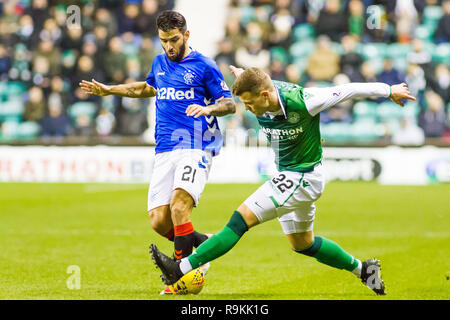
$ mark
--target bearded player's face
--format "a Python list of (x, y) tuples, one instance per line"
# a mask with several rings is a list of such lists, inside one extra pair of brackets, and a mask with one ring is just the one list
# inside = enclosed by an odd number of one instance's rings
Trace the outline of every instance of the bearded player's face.
[(159, 29), (158, 31), (160, 40), (163, 48), (167, 56), (171, 61), (178, 62), (182, 60), (186, 51), (187, 41), (189, 37), (189, 31), (182, 33), (179, 29), (175, 28), (165, 32)]

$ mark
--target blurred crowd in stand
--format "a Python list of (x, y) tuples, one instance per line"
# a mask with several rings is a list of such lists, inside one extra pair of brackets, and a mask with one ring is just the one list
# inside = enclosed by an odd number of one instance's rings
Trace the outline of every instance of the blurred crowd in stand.
[[(304, 86), (330, 86), (353, 82), (368, 82), (379, 81), (391, 84), (406, 82), (418, 102), (408, 103), (403, 110), (386, 99), (345, 102), (321, 114), (321, 129), (325, 141), (346, 144), (355, 142), (372, 143), (378, 141), (407, 145), (421, 145), (426, 137), (450, 140), (450, 70), (450, 0), (229, 0), (224, 39), (217, 44), (216, 60), (230, 88), (234, 80), (227, 65), (264, 68), (275, 80), (289, 81)], [(66, 28), (71, 17), (67, 9), (73, 2), (52, 0), (0, 0), (0, 140), (6, 141), (36, 137), (93, 136), (141, 136), (149, 126), (147, 113), (150, 99), (87, 96), (78, 86), (79, 81), (92, 79), (109, 84), (143, 81), (149, 72), (153, 58), (161, 52), (156, 26), (156, 15), (163, 9), (173, 9), (176, 0), (113, 0), (81, 1), (81, 28)], [(255, 117), (239, 108), (237, 113), (220, 119), (226, 143), (246, 144), (249, 138), (261, 137)]]
[[(387, 99), (379, 99), (372, 101), (349, 101), (321, 113), (322, 136), (329, 142), (341, 143), (382, 141), (386, 143), (421, 145), (427, 137), (449, 139), (450, 109), (450, 1), (424, 0), (279, 0), (272, 1), (260, 0), (232, 0), (230, 4), (224, 39), (219, 43), (219, 52), (215, 58), (230, 85), (234, 80), (227, 67), (229, 63), (245, 68), (253, 66), (263, 68), (276, 80), (288, 81), (307, 87), (316, 86), (323, 87), (353, 82), (369, 82), (378, 81), (390, 84), (406, 82), (412, 92), (418, 99), (417, 103), (410, 103), (402, 110)], [(255, 119), (245, 112), (239, 112), (223, 124), (237, 132), (256, 127)]]
[(112, 96), (102, 97), (86, 95), (79, 87), (78, 83), (82, 80), (90, 80), (94, 78), (98, 81), (110, 84), (128, 83), (145, 79), (151, 67), (153, 57), (160, 53), (156, 27), (156, 15), (162, 10), (174, 8), (174, 0), (149, 0), (133, 1), (111, 0), (83, 1), (79, 3), (81, 10), (81, 28), (68, 28), (67, 23), (78, 22), (71, 19), (72, 12), (68, 7), (74, 3), (70, 1), (30, 0), (0, 0), (0, 120), (1, 132), (0, 137), (4, 140), (31, 137), (37, 134), (45, 137), (82, 136), (139, 136), (148, 128), (147, 115), (149, 99), (139, 99), (121, 98)]

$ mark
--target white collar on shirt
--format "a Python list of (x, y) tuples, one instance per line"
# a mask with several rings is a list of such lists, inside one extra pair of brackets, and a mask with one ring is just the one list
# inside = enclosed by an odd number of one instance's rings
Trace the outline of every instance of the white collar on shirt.
[(279, 93), (278, 89), (276, 89), (278, 100), (281, 107), (280, 110), (279, 110), (275, 112), (269, 112), (269, 111), (263, 114), (265, 115), (262, 116), (269, 117), (272, 119), (276, 116), (282, 115), (282, 113), (287, 120), (286, 110), (285, 112), (285, 106), (284, 106), (280, 96)]

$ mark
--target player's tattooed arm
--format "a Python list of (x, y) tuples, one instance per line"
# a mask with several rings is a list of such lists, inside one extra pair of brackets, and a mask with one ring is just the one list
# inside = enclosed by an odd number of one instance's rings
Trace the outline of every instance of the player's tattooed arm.
[(156, 94), (156, 89), (150, 86), (145, 82), (135, 82), (126, 84), (114, 85), (109, 86), (96, 81), (94, 78), (91, 82), (83, 80), (79, 85), (86, 93), (101, 96), (114, 95), (124, 97), (139, 98), (143, 98), (154, 97)]
[(236, 106), (234, 101), (233, 98), (224, 98), (214, 105), (208, 107), (211, 109), (210, 115), (217, 116), (224, 116), (228, 114), (235, 113), (236, 111)]
[(217, 104), (207, 106), (195, 105), (190, 105), (186, 110), (186, 116), (192, 116), (197, 119), (199, 116), (224, 116), (228, 114), (235, 113), (236, 109), (235, 103), (232, 98), (223, 98), (216, 103)]

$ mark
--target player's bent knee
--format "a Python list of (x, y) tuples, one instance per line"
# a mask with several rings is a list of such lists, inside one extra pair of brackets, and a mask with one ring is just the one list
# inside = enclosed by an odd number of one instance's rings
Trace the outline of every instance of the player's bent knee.
[(162, 220), (161, 218), (156, 211), (151, 210), (150, 212), (149, 210), (149, 215), (150, 223), (153, 229), (156, 231), (160, 228), (162, 224)]
[(314, 235), (312, 231), (307, 231), (309, 232), (305, 232), (292, 234), (287, 235), (290, 242), (293, 250), (296, 251), (301, 251), (306, 249), (310, 247), (314, 242)]
[(168, 208), (159, 207), (149, 211), (149, 216), (150, 222), (152, 229), (159, 233), (159, 234), (163, 235), (170, 231), (173, 227), (169, 212), (168, 213)]
[(304, 239), (304, 240), (301, 244), (296, 246), (295, 250), (303, 250), (308, 248), (313, 244), (314, 240), (312, 239), (306, 238), (308, 239)]
[(237, 210), (242, 216), (244, 219), (249, 229), (254, 226), (260, 223), (257, 217), (245, 204), (241, 204)]
[(182, 218), (186, 216), (189, 216), (192, 209), (192, 205), (189, 205), (188, 203), (181, 201), (176, 201), (172, 203), (170, 207), (172, 220), (175, 219)]
[(174, 224), (177, 225), (185, 223), (189, 221), (191, 212), (194, 205), (194, 201), (191, 195), (182, 189), (175, 189), (170, 204), (171, 217)]
[(177, 225), (182, 224), (188, 222), (190, 218), (190, 210), (186, 210), (188, 209), (186, 207), (181, 205), (176, 204), (172, 206), (171, 207), (171, 216), (172, 220), (176, 226)]
[(186, 191), (182, 189), (174, 189), (172, 197), (170, 201), (170, 209), (183, 210), (192, 209), (194, 205), (194, 200), (190, 194)]

